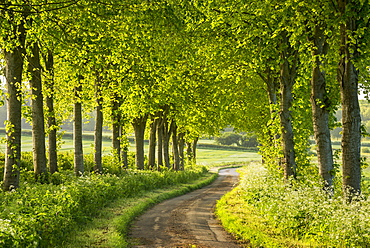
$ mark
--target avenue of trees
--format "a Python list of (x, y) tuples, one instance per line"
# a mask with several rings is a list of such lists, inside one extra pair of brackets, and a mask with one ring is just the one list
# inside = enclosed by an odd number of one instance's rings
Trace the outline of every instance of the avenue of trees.
[[(308, 137), (313, 134), (317, 145), (318, 171), (324, 188), (332, 195), (335, 172), (330, 132), (336, 125), (334, 114), (340, 104), (342, 108), (342, 153), (343, 191), (349, 198), (361, 192), (361, 121), (358, 97), (359, 86), (367, 88), (368, 63), (369, 5), (368, 0), (262, 1), (204, 1), (158, 0), (154, 1), (136, 0), (121, 1), (101, 0), (42, 1), (2, 0), (0, 4), (1, 20), (1, 46), (6, 84), (7, 117), (6, 156), (3, 189), (18, 187), (21, 146), (21, 116), (31, 119), (32, 124), (34, 167), (35, 177), (41, 182), (48, 170), (52, 173), (58, 170), (56, 158), (56, 137), (60, 122), (72, 116), (74, 125), (74, 165), (76, 176), (84, 173), (82, 142), (82, 121), (85, 114), (95, 110), (95, 171), (102, 172), (102, 126), (109, 126), (112, 131), (112, 147), (118, 161), (126, 161), (125, 134), (133, 127), (136, 141), (136, 167), (144, 170), (144, 135), (147, 128), (150, 137), (148, 168), (158, 168), (164, 166), (178, 170), (184, 168), (185, 154), (192, 156), (199, 136), (203, 134), (215, 135), (228, 124), (243, 132), (252, 132), (257, 135), (264, 164), (287, 180), (293, 180), (302, 175), (310, 163)], [(30, 108), (23, 107), (26, 100), (32, 104)], [(45, 134), (49, 144), (45, 145)]]

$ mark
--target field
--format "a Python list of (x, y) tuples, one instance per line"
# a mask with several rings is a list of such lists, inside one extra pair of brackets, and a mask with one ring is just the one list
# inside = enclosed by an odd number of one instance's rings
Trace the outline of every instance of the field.
[[(197, 163), (203, 165), (218, 164), (223, 163), (236, 162), (259, 161), (261, 160), (261, 155), (257, 154), (257, 152), (251, 151), (238, 150), (226, 149), (219, 149), (205, 148), (201, 147), (197, 149)], [(22, 138), (22, 151), (32, 151), (32, 137), (25, 134)], [(64, 138), (61, 143), (61, 147), (58, 151), (73, 151), (73, 140), (70, 138)], [(90, 154), (93, 150), (93, 139), (84, 139), (83, 144), (84, 154)], [(103, 140), (103, 153), (108, 155), (111, 151), (111, 142), (107, 140)], [(199, 141), (199, 144), (214, 144), (213, 140), (204, 139)], [(130, 144), (129, 151), (135, 151), (135, 145), (132, 141)], [(3, 142), (0, 146), (0, 152), (5, 153), (5, 145)], [(148, 146), (146, 143), (145, 149), (146, 155), (148, 151)]]

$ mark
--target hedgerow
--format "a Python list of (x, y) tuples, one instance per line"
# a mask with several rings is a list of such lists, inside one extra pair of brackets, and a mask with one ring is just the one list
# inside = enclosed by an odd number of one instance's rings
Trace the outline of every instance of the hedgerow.
[(19, 188), (10, 192), (0, 192), (0, 247), (52, 247), (61, 242), (78, 225), (91, 219), (102, 208), (115, 199), (125, 197), (130, 197), (145, 191), (177, 184), (189, 182), (202, 176), (207, 170), (203, 167), (182, 171), (165, 170), (161, 172), (155, 171), (147, 171), (129, 170), (121, 171), (119, 175), (109, 174), (100, 175), (92, 173), (86, 176), (75, 177), (72, 171), (68, 170), (55, 173), (50, 178), (51, 184), (40, 184), (27, 179), (27, 171), (23, 172), (23, 180)]

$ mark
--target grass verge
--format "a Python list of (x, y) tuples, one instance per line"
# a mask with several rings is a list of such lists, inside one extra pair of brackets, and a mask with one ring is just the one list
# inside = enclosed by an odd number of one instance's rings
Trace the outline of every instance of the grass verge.
[(128, 247), (128, 241), (127, 236), (131, 222), (146, 210), (159, 202), (181, 195), (209, 184), (215, 180), (218, 175), (214, 173), (207, 173), (202, 177), (192, 182), (155, 190), (145, 192), (141, 193), (134, 197), (126, 198), (120, 198), (111, 203), (100, 211), (98, 216), (92, 219), (92, 221), (81, 227), (80, 231), (74, 233), (58, 247), (68, 248), (83, 247), (112, 247), (117, 248)]
[[(239, 185), (219, 200), (216, 206), (216, 213), (226, 230), (252, 247), (370, 247), (370, 200), (368, 190), (368, 185), (364, 186), (363, 194), (349, 203), (340, 194), (329, 197), (318, 182), (312, 181), (293, 181), (286, 183), (282, 180), (271, 175), (259, 164), (252, 164), (239, 170), (241, 177)], [(342, 189), (339, 184), (338, 190)]]
[[(225, 230), (231, 234), (242, 243), (249, 247), (301, 247), (302, 244), (288, 238), (283, 237), (279, 234), (278, 230), (268, 225), (268, 220), (264, 218), (253, 204), (254, 200), (258, 201), (257, 197), (253, 199), (247, 200), (245, 196), (246, 193), (240, 184), (231, 191), (227, 193), (217, 202), (215, 212), (216, 215), (220, 220)], [(245, 174), (245, 171), (240, 171), (242, 178)], [(258, 173), (255, 168), (252, 173)]]

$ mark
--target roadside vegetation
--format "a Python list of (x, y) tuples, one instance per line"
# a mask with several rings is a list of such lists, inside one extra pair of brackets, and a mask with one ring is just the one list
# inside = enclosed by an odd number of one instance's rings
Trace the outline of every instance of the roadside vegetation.
[[(288, 184), (270, 173), (260, 163), (251, 163), (250, 165), (238, 170), (241, 174), (241, 180), (239, 185), (221, 199), (217, 204), (216, 213), (221, 220), (225, 228), (240, 240), (254, 247), (368, 247), (370, 243), (370, 220), (369, 183), (363, 180), (363, 194), (349, 204), (339, 192), (332, 196), (328, 196), (316, 178), (312, 178), (300, 182), (292, 181)], [(340, 187), (340, 182), (336, 179), (335, 185)]]
[[(84, 245), (74, 243), (78, 241), (71, 239), (72, 234), (90, 223), (93, 218), (103, 214), (105, 207), (116, 204), (120, 210), (118, 218), (114, 223), (115, 239), (119, 239), (120, 248), (125, 246), (124, 235), (127, 231), (128, 225), (133, 218), (150, 206), (164, 199), (175, 196), (209, 183), (215, 178), (215, 174), (209, 174), (205, 166), (190, 166), (182, 171), (175, 171), (164, 168), (160, 171), (155, 171), (128, 169), (127, 170), (117, 167), (117, 163), (108, 162), (104, 163), (105, 170), (104, 174), (89, 173), (77, 178), (69, 167), (73, 164), (73, 156), (66, 154), (59, 161), (61, 170), (50, 175), (48, 179), (49, 184), (42, 184), (35, 181), (32, 169), (32, 158), (31, 153), (24, 153), (22, 160), (22, 175), (19, 189), (0, 193), (0, 247), (67, 247), (66, 239), (73, 243), (70, 247), (80, 247)], [(97, 238), (91, 237), (95, 242)]]

